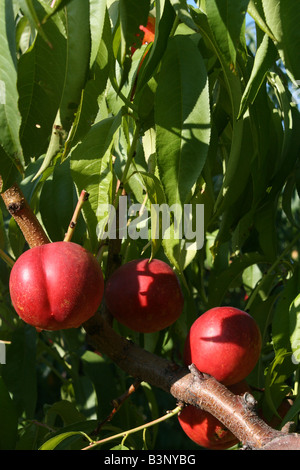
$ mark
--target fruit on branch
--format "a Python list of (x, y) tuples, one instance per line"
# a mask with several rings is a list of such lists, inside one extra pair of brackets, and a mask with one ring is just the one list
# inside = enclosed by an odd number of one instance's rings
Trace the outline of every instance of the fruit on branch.
[(143, 333), (148, 333), (161, 330), (169, 326), (176, 321), (182, 312), (184, 301), (178, 278), (174, 272), (168, 264), (158, 259), (152, 259), (149, 263), (149, 259), (139, 259), (128, 262), (117, 269), (112, 275), (106, 284), (105, 291), (105, 299), (108, 309), (115, 318), (122, 324), (126, 326), (131, 330)]
[(12, 304), (20, 317), (27, 323), (41, 330), (55, 330), (80, 327), (80, 325), (94, 315), (102, 300), (104, 288), (104, 282), (101, 269), (94, 256), (78, 244), (63, 241), (41, 245), (28, 250), (19, 257), (12, 268), (9, 285)]
[[(141, 41), (142, 45), (148, 44), (154, 41), (155, 35), (155, 18), (149, 16), (148, 19), (147, 24), (146, 26), (140, 25), (139, 29), (144, 33), (143, 37)], [(133, 100), (136, 89), (139, 72), (143, 63), (148, 52), (147, 50), (140, 61), (135, 79), (133, 85), (131, 93), (131, 100)], [(131, 53), (132, 55), (135, 51), (137, 47), (135, 43), (131, 48)], [(137, 34), (138, 38), (140, 39), (141, 34)]]
[[(144, 45), (148, 44), (154, 41), (155, 33), (155, 18), (150, 16), (149, 15), (146, 26), (142, 25), (140, 25), (139, 29), (144, 33), (143, 35), (139, 34), (136, 36), (141, 40), (141, 44)], [(131, 54), (133, 54), (137, 48), (134, 44), (131, 48)]]
[[(183, 409), (178, 416), (178, 420), (183, 430), (189, 438), (197, 444), (203, 447), (215, 450), (222, 450), (227, 449), (235, 445), (240, 441), (215, 417), (206, 411), (188, 404)], [(250, 392), (250, 388), (246, 381), (242, 381), (227, 388), (236, 395), (242, 396), (245, 392)]]
[(223, 306), (210, 309), (199, 317), (192, 325), (185, 342), (183, 358), (186, 365), (194, 364), (199, 371), (214, 376), (217, 380), (225, 385), (231, 385), (239, 382), (249, 375), (255, 366), (259, 358), (261, 350), (261, 336), (259, 328), (254, 319), (247, 313), (239, 309), (232, 307)]

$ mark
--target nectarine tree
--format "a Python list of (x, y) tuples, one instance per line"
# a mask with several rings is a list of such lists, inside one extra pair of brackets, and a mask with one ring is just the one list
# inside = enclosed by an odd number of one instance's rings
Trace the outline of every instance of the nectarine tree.
[[(137, 449), (194, 451), (204, 448), (188, 437), (176, 419), (191, 410), (210, 417), (237, 442), (236, 448), (259, 449), (300, 448), (298, 431), (299, 393), (299, 195), (299, 127), (299, 53), (300, 37), (298, 0), (241, 0), (187, 0), (62, 0), (0, 1), (0, 423), (0, 449)], [(294, 403), (276, 430), (256, 414), (259, 409), (266, 418), (273, 416), (288, 396)], [(252, 392), (239, 397), (229, 390), (232, 384), (244, 378)], [(287, 433), (279, 427), (294, 420), (295, 432)], [(207, 314), (214, 312), (208, 332)]]

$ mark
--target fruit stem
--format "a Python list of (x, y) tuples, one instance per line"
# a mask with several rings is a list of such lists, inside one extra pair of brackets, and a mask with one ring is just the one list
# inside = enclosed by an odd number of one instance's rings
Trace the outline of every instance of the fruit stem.
[(112, 420), (114, 416), (119, 410), (125, 401), (134, 393), (135, 393), (141, 384), (141, 381), (137, 378), (130, 386), (126, 392), (122, 395), (116, 399), (111, 400), (114, 407), (108, 416), (98, 425), (96, 430), (92, 433), (97, 435), (101, 432), (100, 431), (103, 426), (104, 425)]
[(64, 241), (67, 242), (71, 241), (77, 222), (79, 216), (84, 202), (88, 200), (89, 194), (86, 190), (82, 190), (76, 206), (70, 223), (66, 235), (65, 233)]
[(15, 184), (1, 194), (2, 198), (7, 209), (18, 225), (22, 232), (30, 248), (46, 244), (50, 242), (43, 228), (27, 202), (20, 188), (17, 184)]

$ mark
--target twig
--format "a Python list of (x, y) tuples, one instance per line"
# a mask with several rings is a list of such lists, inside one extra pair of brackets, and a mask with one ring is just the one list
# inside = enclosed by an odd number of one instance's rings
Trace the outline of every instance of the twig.
[(125, 393), (116, 399), (115, 398), (112, 402), (114, 407), (110, 414), (108, 415), (106, 419), (101, 422), (96, 429), (93, 434), (98, 434), (102, 426), (113, 419), (114, 416), (118, 411), (122, 405), (137, 389), (140, 385), (141, 381), (137, 379), (134, 382)]
[(84, 202), (88, 200), (89, 194), (86, 190), (82, 190), (76, 206), (73, 215), (72, 219), (70, 223), (66, 235), (65, 233), (64, 241), (67, 242), (71, 241), (77, 222), (80, 212), (84, 203)]
[(97, 446), (110, 441), (121, 437), (125, 438), (129, 435), (140, 431), (144, 431), (147, 428), (151, 427), (160, 423), (176, 415), (181, 411), (182, 407), (183, 406), (177, 406), (177, 407), (170, 411), (169, 411), (164, 415), (163, 416), (152, 421), (147, 423), (123, 432), (113, 435), (98, 441), (95, 441), (88, 446), (80, 450), (88, 450), (92, 449)]

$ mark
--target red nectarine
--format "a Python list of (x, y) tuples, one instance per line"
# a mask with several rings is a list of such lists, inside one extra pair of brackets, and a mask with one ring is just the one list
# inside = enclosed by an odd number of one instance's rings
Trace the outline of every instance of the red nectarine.
[[(178, 419), (182, 429), (191, 440), (200, 446), (214, 450), (224, 450), (236, 445), (239, 441), (220, 421), (208, 412), (199, 408), (197, 408), (191, 405), (186, 405), (178, 416)], [(236, 395), (242, 395), (246, 392), (250, 392), (250, 388), (245, 380), (240, 382), (228, 388)]]
[(261, 350), (261, 335), (257, 324), (253, 318), (247, 313), (237, 308), (224, 306), (212, 308), (197, 318), (191, 327), (185, 343), (184, 352), (184, 361), (187, 366), (193, 363), (197, 367), (199, 371), (212, 375), (219, 381), (226, 385), (230, 385), (239, 382), (249, 375), (255, 366), (259, 358)]
[(104, 287), (102, 272), (100, 266), (92, 254), (79, 245), (71, 242), (61, 241), (34, 247), (24, 252), (16, 261), (11, 271), (9, 285), (12, 304), (18, 314), (23, 320), (39, 329), (54, 330), (78, 327), (95, 313), (102, 299)]
[(112, 275), (106, 284), (105, 293), (105, 298), (107, 306), (112, 315), (122, 324), (134, 331), (146, 333), (158, 331), (163, 329), (169, 326), (176, 321), (182, 312), (184, 300), (177, 276), (168, 264), (158, 259), (152, 259), (149, 263), (149, 259), (140, 259), (128, 262), (117, 269)]

